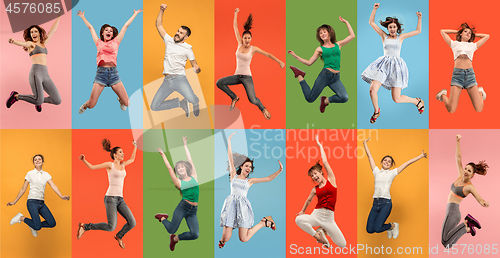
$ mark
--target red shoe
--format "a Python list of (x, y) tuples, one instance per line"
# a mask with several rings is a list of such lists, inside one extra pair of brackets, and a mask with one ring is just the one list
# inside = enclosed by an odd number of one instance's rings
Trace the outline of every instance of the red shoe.
[(296, 79), (300, 74), (303, 77), (305, 77), (305, 72), (301, 70), (296, 67), (292, 66), (290, 66), (290, 68), (293, 72)]
[(370, 120), (370, 123), (374, 123), (378, 120), (377, 119), (380, 115), (380, 109), (379, 107), (378, 112), (373, 112), (375, 113), (371, 116)]
[(225, 245), (225, 241), (224, 243), (221, 239), (218, 244), (218, 246), (221, 250)]
[(177, 243), (174, 239), (175, 235), (176, 236), (175, 234), (171, 234), (170, 237), (170, 244), (169, 246), (171, 251), (174, 251), (176, 243)]
[(155, 218), (159, 220), (161, 223), (161, 218), (163, 218), (168, 219), (169, 215), (167, 214), (163, 214), (159, 213), (155, 215)]
[(321, 99), (320, 108), (320, 112), (323, 113), (324, 113), (326, 106), (330, 105), (329, 104), (325, 104), (325, 99), (328, 97), (322, 96)]

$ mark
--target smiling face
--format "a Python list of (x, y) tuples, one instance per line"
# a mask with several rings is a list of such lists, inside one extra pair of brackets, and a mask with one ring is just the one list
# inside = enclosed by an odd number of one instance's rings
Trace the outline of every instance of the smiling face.
[(314, 181), (319, 184), (324, 181), (325, 177), (324, 179), (323, 173), (320, 170), (314, 169), (310, 172), (310, 175), (313, 181)]
[(398, 29), (398, 28), (397, 24), (393, 22), (394, 23), (390, 23), (387, 28), (390, 36), (396, 36)]
[(124, 153), (122, 149), (120, 147), (113, 155), (114, 159), (120, 161), (122, 161), (124, 158)]
[(464, 169), (463, 179), (465, 180), (470, 179), (468, 180), (472, 179), (475, 173), (474, 172), (474, 168), (470, 165), (466, 165)]
[(330, 36), (327, 30), (325, 29), (320, 29), (319, 34), (320, 38), (324, 41), (326, 41)]
[(383, 170), (387, 170), (391, 168), (392, 166), (393, 161), (391, 157), (386, 157), (382, 160), (381, 164), (382, 162), (382, 168)]
[(246, 162), (240, 166), (241, 172), (241, 173), (245, 178), (248, 177), (252, 170), (252, 162), (248, 161)]
[(102, 37), (103, 37), (105, 42), (112, 40), (112, 39), (114, 35), (114, 33), (112, 27), (109, 27), (109, 26), (105, 28), (102, 33)]
[(40, 34), (39, 30), (35, 27), (34, 27), (30, 29), (30, 35), (32, 40), (36, 43), (40, 42)]
[(176, 171), (178, 175), (181, 179), (186, 177), (187, 175), (187, 169), (183, 163), (179, 163), (176, 167)]
[(35, 156), (33, 159), (33, 163), (35, 166), (35, 168), (40, 169), (41, 169), (42, 166), (44, 162), (43, 163), (43, 158), (39, 155)]
[(174, 42), (176, 43), (180, 43), (184, 42), (184, 40), (188, 38), (187, 34), (187, 30), (186, 30), (181, 27), (182, 28), (179, 28), (174, 37)]

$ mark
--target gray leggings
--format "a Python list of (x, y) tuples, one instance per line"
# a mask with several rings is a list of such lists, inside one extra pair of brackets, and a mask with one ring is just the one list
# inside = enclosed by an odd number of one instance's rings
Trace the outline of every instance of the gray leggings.
[(123, 227), (116, 235), (119, 238), (121, 238), (136, 225), (136, 221), (131, 211), (128, 207), (123, 198), (118, 196), (105, 196), (104, 200), (106, 209), (108, 223), (99, 223), (95, 224), (91, 223), (85, 224), (84, 227), (85, 231), (90, 230), (95, 230), (114, 231), (116, 227), (117, 221), (117, 211), (123, 217), (124, 217), (127, 222)]
[[(33, 94), (34, 95), (23, 95), (19, 94), (18, 99), (28, 102), (35, 105), (41, 105), (44, 103), (48, 103), (58, 105), (61, 103), (61, 98), (57, 88), (49, 76), (47, 66), (38, 64), (33, 64), (29, 76), (29, 81)], [(50, 96), (44, 98), (44, 90)]]
[(447, 203), (446, 216), (443, 224), (441, 242), (445, 248), (451, 248), (463, 235), (467, 233), (465, 225), (461, 221), (461, 215), (459, 207), (459, 204), (455, 203)]
[(259, 99), (256, 96), (252, 76), (248, 75), (234, 75), (232, 76), (224, 77), (220, 79), (216, 82), (217, 87), (226, 93), (233, 100), (237, 98), (233, 91), (230, 90), (228, 86), (229, 85), (243, 84), (247, 94), (248, 100), (253, 104), (257, 106), (262, 112), (265, 108)]

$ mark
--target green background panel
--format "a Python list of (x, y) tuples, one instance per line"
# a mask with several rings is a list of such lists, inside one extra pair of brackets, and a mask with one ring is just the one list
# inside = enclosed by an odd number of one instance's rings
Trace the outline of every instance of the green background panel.
[[(346, 89), (349, 96), (348, 102), (339, 104), (333, 103), (328, 106), (323, 114), (319, 112), (320, 97), (313, 103), (308, 103), (305, 99), (300, 85), (297, 79), (293, 77), (293, 73), (288, 67), (286, 76), (287, 84), (287, 125), (287, 129), (315, 128), (338, 128), (347, 129), (356, 128), (357, 100), (357, 69), (356, 65), (357, 55), (357, 41), (355, 37), (351, 42), (341, 48), (341, 70), (340, 78)], [(287, 24), (287, 50), (292, 50), (299, 56), (308, 60), (313, 54), (319, 43), (316, 39), (316, 29), (323, 24), (330, 24), (335, 29), (337, 41), (342, 40), (349, 35), (346, 25), (339, 20), (339, 15), (348, 20), (356, 35), (357, 27), (356, 1), (323, 1), (313, 0), (307, 1), (293, 0), (287, 2)], [(287, 66), (295, 66), (306, 72), (305, 79), (311, 88), (323, 67), (323, 62), (319, 59), (309, 67), (301, 63), (291, 55), (287, 54)], [(334, 94), (327, 86), (319, 96), (330, 96)]]
[[(213, 140), (213, 130), (146, 130), (143, 135), (144, 161), (144, 243), (144, 257), (157, 257), (162, 254), (171, 257), (190, 257), (194, 256), (205, 257), (213, 257), (214, 251), (213, 241), (214, 229), (213, 225), (214, 217), (214, 184), (213, 177), (214, 173)], [(174, 211), (181, 199), (180, 193), (175, 187), (170, 177), (167, 169), (160, 155), (155, 148), (162, 147), (172, 166), (178, 161), (187, 160), (183, 145), (182, 136), (188, 136), (188, 145), (198, 176), (198, 181), (200, 185), (200, 193), (197, 216), (200, 228), (200, 235), (198, 239), (190, 241), (182, 241), (177, 244), (174, 252), (169, 251), (169, 234), (161, 223), (153, 217), (157, 213), (168, 213), (171, 219)], [(176, 234), (184, 232), (189, 230), (184, 218)]]

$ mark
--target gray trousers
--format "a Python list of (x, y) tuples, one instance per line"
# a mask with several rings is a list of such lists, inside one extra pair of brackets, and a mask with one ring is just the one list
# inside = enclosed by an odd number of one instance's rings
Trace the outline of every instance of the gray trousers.
[(251, 103), (256, 105), (262, 112), (265, 108), (261, 102), (256, 96), (252, 76), (248, 75), (234, 75), (232, 76), (224, 77), (220, 79), (216, 82), (217, 87), (223, 91), (233, 100), (237, 98), (236, 94), (229, 89), (228, 85), (233, 85), (242, 84), (246, 91), (248, 99)]
[[(38, 64), (33, 64), (29, 76), (29, 81), (32, 91), (33, 95), (23, 95), (19, 94), (18, 99), (28, 102), (35, 105), (41, 105), (44, 103), (48, 103), (58, 105), (61, 103), (61, 98), (57, 88), (49, 76), (47, 66)], [(44, 90), (50, 96), (44, 98)]]
[(122, 228), (116, 235), (119, 238), (121, 238), (136, 225), (136, 221), (131, 211), (127, 205), (124, 201), (123, 197), (115, 196), (105, 196), (104, 201), (106, 209), (108, 223), (99, 223), (95, 224), (91, 223), (85, 224), (84, 227), (85, 231), (90, 230), (95, 230), (114, 231), (116, 227), (117, 221), (117, 211), (123, 217), (124, 217), (127, 222)]
[(459, 207), (459, 204), (453, 203), (447, 203), (446, 216), (443, 224), (441, 242), (445, 248), (451, 248), (453, 244), (455, 244), (463, 235), (467, 233), (465, 225), (461, 221), (461, 215)]

